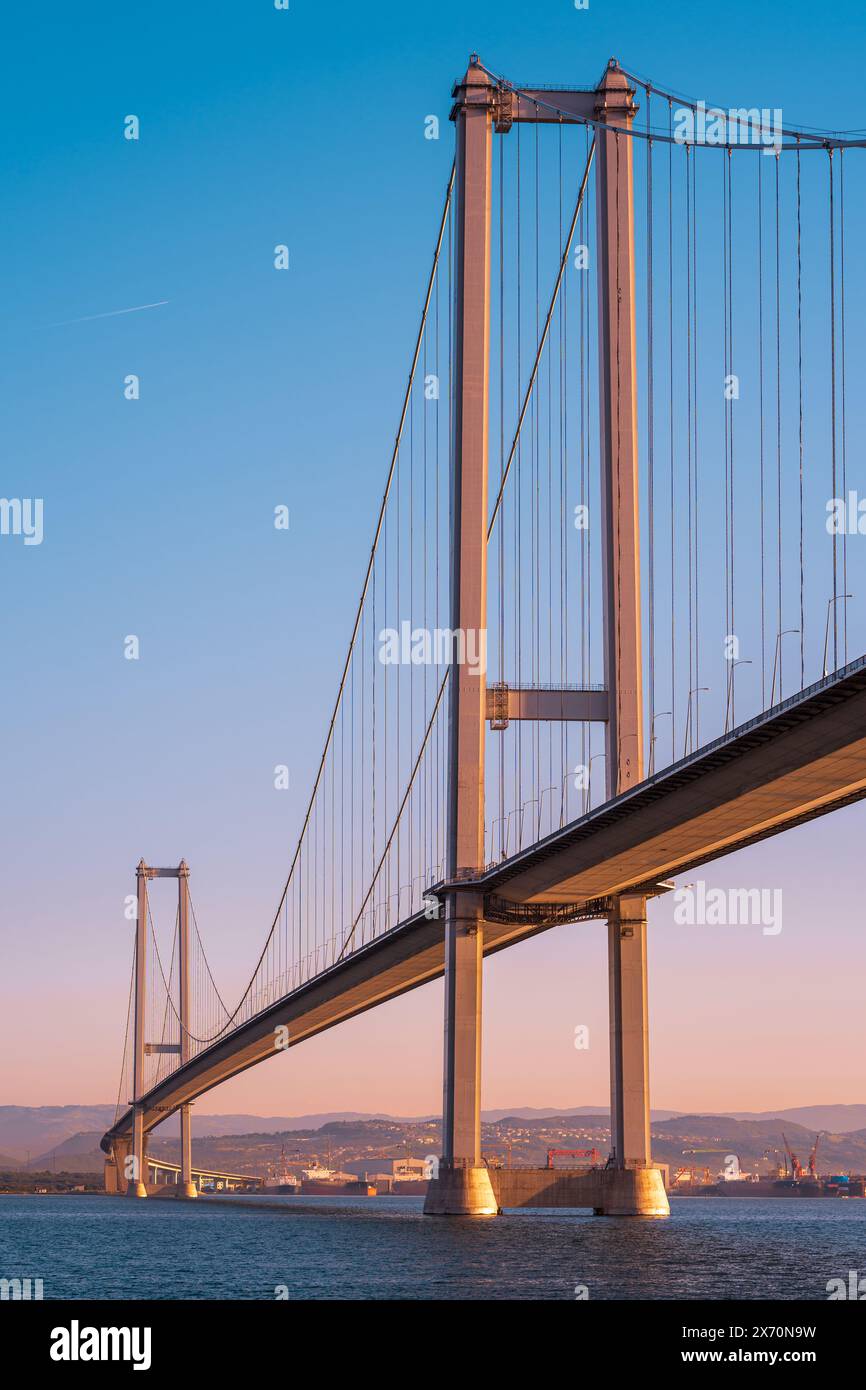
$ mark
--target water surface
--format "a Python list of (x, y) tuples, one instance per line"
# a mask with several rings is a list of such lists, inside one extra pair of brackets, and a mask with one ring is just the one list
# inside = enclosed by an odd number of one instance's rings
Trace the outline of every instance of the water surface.
[(273, 1299), (279, 1287), (292, 1299), (575, 1299), (577, 1286), (585, 1286), (590, 1299), (827, 1299), (827, 1281), (858, 1269), (866, 1277), (866, 1200), (740, 1200), (729, 1198), (674, 1199), (668, 1220), (613, 1219), (559, 1212), (517, 1212), (490, 1219), (435, 1219), (422, 1216), (422, 1198), (207, 1197), (191, 1203), (82, 1195), (0, 1196), (0, 1277), (43, 1278), (45, 1299)]

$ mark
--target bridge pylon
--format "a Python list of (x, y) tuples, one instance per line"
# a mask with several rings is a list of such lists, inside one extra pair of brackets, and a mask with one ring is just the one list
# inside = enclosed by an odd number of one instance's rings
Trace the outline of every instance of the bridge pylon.
[[(643, 778), (633, 173), (631, 127), (637, 109), (633, 89), (615, 60), (610, 61), (596, 89), (555, 93), (559, 109), (575, 122), (595, 125), (598, 253), (600, 434), (604, 636), (608, 797), (634, 788)], [(466, 76), (455, 86), (456, 166), (454, 349), (453, 512), (451, 547), (451, 627), (466, 633), (486, 630), (488, 433), (490, 329), (491, 158), (493, 129), (503, 138), (517, 121), (550, 121), (550, 104), (495, 80), (473, 54)], [(484, 943), (483, 897), (471, 883), (484, 866), (484, 804), (486, 676), (457, 663), (451, 670), (447, 881), (445, 903), (445, 1040), (442, 1161), (424, 1207), (429, 1214), (491, 1214), (499, 1208), (480, 1150), (482, 974)], [(604, 1175), (604, 1212), (663, 1216), (669, 1209), (660, 1171), (653, 1167), (650, 1154), (645, 896), (616, 899), (609, 918), (609, 959), (612, 1163)]]
[[(456, 125), (455, 298), (453, 484), (453, 517), (451, 543), (451, 628), (481, 638), (486, 631), (492, 135), (495, 87), (475, 58), (456, 89), (452, 117)], [(468, 887), (448, 892), (445, 904), (445, 1027), (442, 1155), (438, 1177), (432, 1179), (424, 1211), (437, 1215), (494, 1215), (499, 1209), (481, 1153), (480, 1120), (483, 900)], [(457, 662), (451, 669), (449, 729), (449, 796), (447, 838), (447, 874), (452, 885), (483, 870), (484, 862), (484, 746), (487, 693), (485, 668)]]
[[(189, 867), (184, 859), (177, 867), (161, 868), (149, 866), (142, 858), (136, 868), (136, 940), (134, 982), (132, 1140), (130, 1148), (120, 1148), (115, 1140), (111, 1159), (106, 1166), (106, 1185), (109, 1190), (119, 1190), (125, 1180), (127, 1196), (147, 1198), (147, 1160), (143, 1097), (145, 1093), (144, 1060), (149, 1051), (178, 1052), (181, 1065), (189, 1060), (190, 1050)], [(147, 939), (149, 922), (148, 881), (153, 878), (178, 878), (179, 984), (179, 1004), (178, 1013), (180, 1037), (178, 1044), (148, 1043), (146, 1036)], [(194, 1199), (199, 1193), (192, 1178), (190, 1104), (180, 1106), (181, 1138), (180, 1195)]]
[[(598, 89), (596, 103), (599, 324), (600, 418), (605, 685), (609, 693), (605, 762), (608, 798), (628, 791), (643, 779), (641, 616), (634, 239), (633, 142), (629, 134), (636, 111), (634, 91), (614, 59), (610, 61)], [(620, 1214), (667, 1215), (669, 1208), (660, 1171), (652, 1166), (650, 1134), (646, 896), (617, 897), (608, 920), (608, 945), (612, 1168), (622, 1174), (612, 1210)]]
[(148, 897), (147, 893), (148, 871), (145, 861), (141, 859), (136, 870), (136, 933), (133, 1052), (133, 1135), (130, 1172), (126, 1190), (128, 1196), (143, 1198), (147, 1196), (146, 1186), (144, 1113), (141, 1101), (145, 1088), (144, 1078), (146, 995), (146, 973), (148, 914)]
[[(189, 868), (184, 858), (178, 868), (179, 991), (180, 1053), (181, 1066), (190, 1058), (190, 962), (189, 939)], [(198, 1190), (192, 1178), (191, 1127), (190, 1105), (185, 1103), (180, 1109), (181, 1144), (180, 1183), (183, 1197), (197, 1198)]]

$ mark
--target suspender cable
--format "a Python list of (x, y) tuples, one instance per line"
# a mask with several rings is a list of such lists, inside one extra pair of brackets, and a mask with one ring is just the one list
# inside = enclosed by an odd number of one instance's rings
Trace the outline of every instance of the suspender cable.
[(758, 255), (758, 300), (759, 406), (759, 467), (760, 479), (759, 496), (760, 540), (760, 624), (761, 646), (761, 704), (763, 709), (766, 703), (766, 659), (765, 630), (766, 616), (765, 593), (765, 470), (764, 431), (764, 368), (763, 265), (763, 193), (762, 178), (763, 160), (757, 160)]
[[(731, 388), (729, 404), (729, 439), (730, 535), (730, 632), (734, 637), (736, 633), (736, 596), (735, 493), (734, 398)], [(729, 230), (727, 283), (728, 287), (728, 336), (729, 374), (734, 377), (733, 300), (733, 249), (734, 241), (733, 218), (733, 191), (731, 150), (727, 149), (725, 157), (728, 192), (728, 226)], [(735, 680), (731, 679), (731, 724), (735, 727)]]
[[(837, 497), (836, 418), (836, 304), (835, 281), (835, 218), (833, 152), (831, 147), (828, 151), (829, 194), (829, 261), (831, 378), (830, 385), (831, 409), (831, 497)], [(835, 526), (832, 533), (832, 610), (834, 670), (838, 669), (838, 627), (837, 604), (838, 594), (837, 571), (837, 536)]]
[[(671, 760), (675, 761), (676, 735), (676, 599), (675, 576), (676, 536), (676, 509), (674, 423), (674, 343), (673, 326), (674, 321), (673, 237), (673, 138), (668, 141), (668, 335), (669, 357), (669, 416), (668, 420), (670, 460), (670, 582), (671, 619), (670, 650), (671, 686), (670, 692), (672, 729), (671, 744)], [(672, 132), (672, 105), (669, 99), (668, 106), (669, 132)]]
[[(568, 681), (569, 659), (568, 637), (569, 633), (568, 603), (567, 414), (567, 384), (569, 380), (567, 358), (567, 295), (568, 281), (566, 277), (559, 306), (559, 356), (560, 482), (560, 665), (560, 683), (563, 687)], [(560, 827), (565, 823), (566, 802), (568, 782), (566, 771), (569, 765), (568, 757), (569, 731), (567, 721), (561, 721), (561, 736), (560, 771), (562, 775)], [(559, 193), (557, 234), (562, 235), (563, 203), (563, 123), (559, 123)]]
[[(500, 477), (504, 471), (505, 461), (505, 329), (504, 216), (504, 139), (500, 137), (499, 146), (499, 389)], [(498, 606), (498, 666), (500, 683), (505, 681), (505, 554), (504, 543), (505, 529), (503, 525), (499, 531), (497, 600)], [(504, 857), (503, 845), (505, 806), (505, 742), (501, 738), (497, 742), (499, 773), (499, 806), (500, 858)]]
[(699, 559), (701, 530), (699, 513), (700, 503), (698, 484), (698, 375), (697, 371), (698, 353), (697, 202), (697, 155), (695, 150), (691, 162), (692, 194), (691, 199), (692, 319), (692, 470), (694, 482), (694, 594), (696, 621), (695, 640), (696, 734), (700, 742), (700, 705), (699, 694), (701, 682), (700, 673), (700, 623), (697, 619), (700, 612), (699, 571)]
[[(655, 697), (655, 528), (654, 505), (654, 377), (653, 339), (654, 329), (653, 278), (654, 270), (653, 221), (653, 172), (652, 165), (653, 143), (651, 137), (647, 144), (646, 200), (646, 232), (647, 242), (646, 265), (647, 289), (647, 447), (648, 553), (648, 700), (650, 772), (653, 768)], [(648, 132), (650, 128), (650, 93), (648, 89), (646, 115)]]
[[(845, 326), (845, 223), (844, 200), (844, 149), (839, 150), (839, 211), (840, 233), (840, 302), (841, 400), (842, 496), (847, 500), (847, 431), (846, 408), (846, 349)], [(848, 656), (847, 603), (848, 597), (847, 544), (847, 527), (843, 530), (842, 547), (843, 664), (847, 664)]]
[(515, 432), (491, 514), (487, 534), (489, 540), (501, 506), (504, 490), (518, 446), (529, 401), (534, 387), (539, 365), (550, 327), (580, 210), (582, 205), (595, 149), (595, 140), (593, 137), (569, 230), (565, 242), (558, 272), (536, 353), (533, 366), (523, 399)]
[(801, 209), (801, 158), (799, 147), (796, 154), (797, 291), (798, 401), (799, 492), (799, 615), (800, 637), (800, 689), (805, 688), (804, 535), (804, 421), (803, 398), (803, 333), (802, 310), (802, 232)]
[(776, 289), (775, 306), (776, 360), (776, 453), (777, 489), (777, 625), (776, 648), (774, 654), (774, 669), (778, 657), (780, 697), (783, 690), (782, 596), (782, 536), (783, 532), (782, 517), (782, 461), (781, 438), (781, 299), (779, 154), (775, 161), (775, 283)]
[(442, 680), (425, 732), (419, 751), (412, 768), (411, 774), (395, 816), (391, 831), (385, 844), (369, 886), (354, 922), (344, 941), (336, 961), (342, 960), (354, 935), (362, 915), (372, 894), (376, 881), (397, 833), (403, 811), (407, 803), (434, 724), (450, 673), (450, 667)]
[[(248, 997), (258, 971), (264, 961), (282, 910), (295, 868), (300, 858), (305, 836), (312, 819), (318, 790), (321, 783), (328, 751), (331, 746), (335, 727), (363, 614), (367, 593), (373, 581), (376, 555), (385, 520), (387, 505), (398, 462), (399, 451), (420, 353), (446, 228), (448, 224), (456, 167), (452, 165), (412, 358), (388, 473), (375, 528), (373, 540), (335, 702), (330, 719), (324, 747), (319, 763), (284, 889), (267, 938), (250, 980), (235, 1009), (226, 1022), (225, 1028), (234, 1021)], [(375, 692), (375, 667), (372, 686)]]
[[(723, 210), (722, 233), (723, 289), (722, 318), (723, 322), (723, 369), (725, 380), (724, 405), (724, 474), (725, 496), (725, 609), (726, 657), (729, 663), (732, 659), (729, 645), (732, 632), (731, 589), (731, 517), (730, 496), (731, 452), (730, 431), (731, 407), (729, 383), (730, 375), (729, 307), (730, 301), (729, 270), (728, 254), (731, 240), (729, 194), (729, 159), (722, 159), (722, 198)], [(726, 708), (726, 732), (728, 727), (729, 708)], [(729, 671), (728, 680), (728, 690), (732, 684)]]
[(694, 528), (693, 509), (692, 456), (691, 308), (691, 257), (690, 253), (691, 231), (690, 155), (689, 144), (684, 144), (685, 198), (686, 294), (685, 298), (686, 324), (686, 382), (687, 404), (686, 437), (687, 487), (688, 621), (688, 662), (689, 668), (687, 722), (689, 733), (689, 752), (692, 746), (694, 722), (691, 717), (692, 695), (698, 682), (694, 679), (694, 617), (693, 572), (693, 532)]

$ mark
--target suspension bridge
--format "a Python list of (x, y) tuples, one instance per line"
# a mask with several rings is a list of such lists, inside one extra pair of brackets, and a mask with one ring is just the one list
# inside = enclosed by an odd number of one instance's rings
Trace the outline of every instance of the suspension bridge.
[[(848, 391), (848, 319), (863, 306), (864, 270), (845, 250), (863, 237), (862, 133), (793, 128), (774, 110), (714, 107), (678, 96), (611, 60), (593, 88), (524, 87), (492, 72), (475, 55), (453, 91), (454, 153), (373, 537), (318, 766), (280, 899), (246, 988), (227, 1004), (216, 985), (191, 903), (188, 866), (137, 866), (135, 951), (116, 1122), (103, 1138), (108, 1188), (146, 1196), (147, 1134), (172, 1112), (181, 1111), (180, 1191), (194, 1196), (189, 1104), (222, 1081), (388, 999), (445, 976), (442, 1158), (425, 1203), (430, 1214), (484, 1214), (544, 1195), (553, 1179), (491, 1172), (479, 1142), (483, 957), (558, 925), (603, 919), (608, 929), (612, 1149), (606, 1168), (571, 1177), (574, 1203), (607, 1214), (666, 1215), (669, 1203), (650, 1146), (646, 902), (671, 888), (670, 877), (866, 796), (866, 671), (861, 506), (847, 442), (864, 434), (862, 393)], [(179, 892), (170, 952), (152, 923), (149, 884), (176, 877)]]

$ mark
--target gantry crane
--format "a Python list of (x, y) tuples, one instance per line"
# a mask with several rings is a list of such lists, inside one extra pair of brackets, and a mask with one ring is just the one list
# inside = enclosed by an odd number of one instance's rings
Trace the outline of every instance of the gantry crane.
[(813, 1178), (817, 1178), (816, 1162), (817, 1152), (820, 1139), (824, 1132), (819, 1132), (816, 1136), (815, 1141), (808, 1160), (808, 1169), (809, 1175)]
[(802, 1166), (797, 1156), (792, 1150), (783, 1132), (782, 1136), (784, 1147), (790, 1161), (791, 1169), (791, 1174), (794, 1180), (800, 1180), (802, 1176), (803, 1172)]

